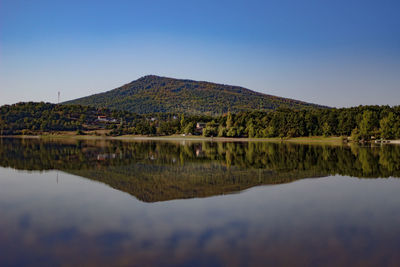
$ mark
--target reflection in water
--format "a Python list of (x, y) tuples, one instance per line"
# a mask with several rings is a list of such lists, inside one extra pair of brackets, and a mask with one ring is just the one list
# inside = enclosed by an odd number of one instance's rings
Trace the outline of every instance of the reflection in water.
[[(68, 141), (46, 142), (36, 140), (4, 139), (0, 151), (0, 265), (130, 265), (188, 265), (224, 266), (252, 265), (297, 266), (312, 265), (337, 266), (399, 265), (400, 257), (397, 252), (400, 247), (400, 211), (400, 180), (396, 178), (380, 179), (366, 179), (348, 178), (400, 177), (400, 146), (366, 147), (341, 147), (262, 143), (191, 143), (183, 145), (169, 142)], [(219, 195), (249, 189), (239, 194)], [(272, 186), (251, 187), (264, 184), (276, 184)]]
[(285, 183), (304, 178), (319, 177), (338, 174), (365, 178), (388, 177), (400, 177), (400, 146), (361, 147), (304, 145), (269, 143), (258, 142), (254, 143), (231, 143), (217, 142), (187, 143), (183, 145), (178, 143), (162, 142), (82, 141), (70, 141), (47, 142), (36, 140), (5, 139), (0, 147), (0, 166), (26, 170), (46, 170), (55, 169), (102, 182), (122, 191), (127, 192), (145, 202), (151, 202), (183, 198), (203, 197), (240, 191), (257, 185)]

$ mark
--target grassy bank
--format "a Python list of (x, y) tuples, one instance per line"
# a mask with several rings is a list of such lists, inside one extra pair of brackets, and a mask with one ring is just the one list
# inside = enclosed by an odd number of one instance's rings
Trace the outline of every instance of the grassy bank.
[(231, 142), (283, 142), (306, 143), (318, 143), (325, 144), (323, 143), (334, 144), (342, 144), (342, 140), (341, 137), (325, 137), (319, 136), (305, 137), (283, 138), (275, 137), (277, 138), (239, 138), (217, 137), (189, 136), (176, 135), (166, 136), (150, 136), (128, 135), (117, 136), (95, 135), (86, 134), (84, 135), (78, 135), (74, 132), (66, 132), (62, 133), (55, 133), (39, 135), (24, 135), (2, 136), (8, 138), (30, 138), (53, 139), (66, 139), (89, 140), (97, 139), (114, 140), (151, 140), (158, 141), (156, 140), (175, 141), (208, 141)]

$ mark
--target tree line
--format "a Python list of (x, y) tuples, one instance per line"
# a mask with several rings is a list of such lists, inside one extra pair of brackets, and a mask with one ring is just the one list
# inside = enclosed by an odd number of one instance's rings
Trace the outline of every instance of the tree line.
[(297, 110), (287, 109), (278, 109), (272, 112), (262, 112), (256, 111), (233, 114), (230, 113), (208, 123), (205, 128), (203, 134), (207, 136), (245, 137), (256, 138), (283, 137), (326, 136), (350, 136), (355, 140), (369, 140), (373, 137), (387, 139), (400, 138), (400, 106), (391, 107), (389, 106), (359, 106), (350, 108), (312, 109)]
[[(218, 137), (243, 137), (254, 138), (324, 136), (351, 136), (353, 140), (370, 140), (371, 138), (400, 139), (400, 106), (362, 106), (347, 108), (318, 109), (318, 108), (298, 110), (283, 108), (268, 112), (260, 111), (252, 111), (233, 113), (229, 112), (221, 116), (176, 114), (172, 113), (160, 113), (141, 115), (126, 111), (120, 111), (77, 105), (59, 105), (42, 102), (38, 103), (30, 102), (7, 105), (0, 107), (0, 130), (2, 135), (13, 134), (37, 134), (42, 132), (59, 131), (80, 131), (95, 129), (109, 129), (111, 135), (122, 135), (126, 134), (143, 135), (155, 135), (159, 136), (177, 134), (198, 135)], [(115, 121), (113, 123), (98, 121), (98, 116), (105, 116)], [(197, 127), (199, 122), (202, 127)]]

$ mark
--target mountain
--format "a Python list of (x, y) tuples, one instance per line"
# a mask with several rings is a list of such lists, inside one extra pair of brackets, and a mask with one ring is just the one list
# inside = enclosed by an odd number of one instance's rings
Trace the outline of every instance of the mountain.
[(253, 91), (242, 87), (212, 83), (210, 82), (187, 80), (148, 75), (117, 88), (109, 91), (65, 102), (62, 104), (77, 104), (97, 107), (124, 110), (141, 114), (161, 112), (182, 113), (196, 114), (203, 113), (212, 115), (225, 113), (229, 111), (234, 112), (253, 110), (273, 110), (280, 107), (287, 107), (297, 109), (312, 107), (316, 107), (323, 108), (321, 106), (291, 99), (269, 95)]

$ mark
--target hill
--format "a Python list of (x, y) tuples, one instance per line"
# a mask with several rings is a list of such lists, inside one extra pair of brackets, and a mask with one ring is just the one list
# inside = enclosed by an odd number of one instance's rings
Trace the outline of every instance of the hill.
[(273, 110), (281, 107), (298, 109), (310, 107), (323, 107), (321, 106), (300, 101), (265, 94), (253, 91), (242, 87), (199, 81), (177, 79), (148, 75), (117, 88), (109, 91), (65, 102), (62, 104), (76, 104), (93, 106), (99, 108), (106, 108), (124, 110), (142, 114), (162, 112), (195, 114), (206, 113), (210, 115), (222, 114), (229, 111), (234, 112), (253, 110)]

